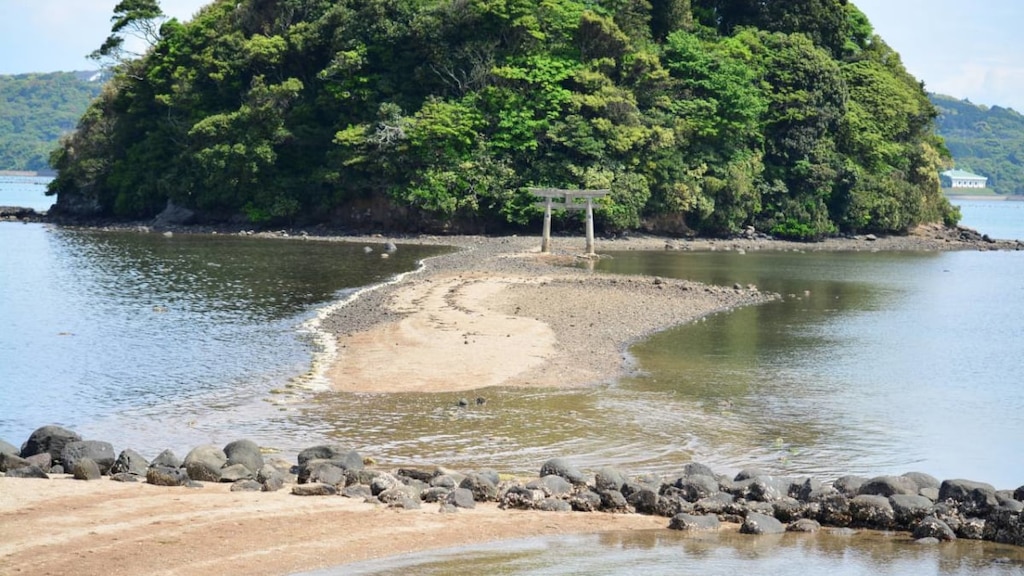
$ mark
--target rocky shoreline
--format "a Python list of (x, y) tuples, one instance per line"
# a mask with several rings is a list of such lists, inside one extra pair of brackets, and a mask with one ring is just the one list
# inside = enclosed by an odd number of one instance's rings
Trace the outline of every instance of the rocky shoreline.
[(0, 440), (0, 473), (10, 479), (47, 479), (65, 474), (82, 481), (108, 480), (201, 489), (212, 483), (229, 483), (233, 492), (274, 492), (285, 489), (295, 496), (349, 498), (395, 510), (414, 510), (433, 505), (441, 513), (456, 513), (484, 503), (497, 503), (498, 509), (570, 513), (640, 514), (665, 518), (666, 528), (695, 532), (737, 528), (740, 533), (756, 535), (836, 529), (860, 529), (905, 532), (908, 543), (935, 544), (960, 538), (1024, 546), (1024, 485), (1014, 490), (998, 490), (986, 483), (960, 479), (939, 480), (922, 472), (872, 478), (845, 476), (824, 482), (818, 479), (773, 476), (751, 468), (729, 478), (702, 464), (690, 462), (671, 475), (634, 475), (610, 466), (584, 472), (562, 457), (545, 461), (534, 477), (508, 477), (493, 469), (456, 471), (431, 466), (409, 467), (388, 470), (366, 464), (373, 461), (342, 445), (317, 445), (300, 451), (295, 462), (264, 458), (259, 446), (250, 440), (236, 440), (222, 447), (207, 444), (193, 448), (183, 459), (166, 450), (151, 461), (129, 448), (115, 457), (112, 443), (81, 438), (77, 433), (52, 424), (35, 430), (19, 449)]

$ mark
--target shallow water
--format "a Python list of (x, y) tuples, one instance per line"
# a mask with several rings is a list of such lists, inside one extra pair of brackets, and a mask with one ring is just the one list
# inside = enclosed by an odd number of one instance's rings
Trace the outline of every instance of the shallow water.
[(0, 342), (0, 438), (20, 444), (34, 428), (51, 422), (69, 426), (92, 438), (110, 440), (118, 450), (129, 446), (152, 456), (164, 448), (186, 450), (199, 443), (223, 444), (242, 436), (295, 449), (307, 442), (323, 441), (294, 418), (294, 408), (270, 401), (284, 396), (270, 393), (309, 369), (316, 342), (302, 327), (317, 308), (363, 285), (413, 268), (417, 260), (439, 250), (405, 245), (389, 259), (364, 252), (362, 245), (315, 241), (254, 239), (225, 235), (171, 235), (69, 230), (36, 224), (0, 223), (0, 314), (4, 327)]
[(609, 574), (624, 576), (641, 574), (714, 575), (756, 574), (829, 574), (833, 576), (866, 575), (1006, 576), (1020, 574), (1024, 567), (1024, 548), (963, 541), (934, 546), (916, 545), (903, 535), (862, 532), (844, 535), (820, 534), (789, 534), (774, 536), (750, 536), (727, 532), (692, 535), (676, 531), (662, 530), (524, 539), (411, 554), (307, 573), (306, 576), (328, 576), (344, 574), (350, 576), (473, 574), (532, 575)]

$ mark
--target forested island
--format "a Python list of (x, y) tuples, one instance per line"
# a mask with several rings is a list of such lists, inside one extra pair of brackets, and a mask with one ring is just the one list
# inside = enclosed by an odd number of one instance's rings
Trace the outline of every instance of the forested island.
[(939, 113), (936, 121), (938, 133), (942, 136), (958, 167), (988, 177), (988, 186), (998, 194), (1011, 195), (1024, 195), (1024, 116), (1012, 109), (998, 106), (986, 107), (945, 95), (931, 94), (931, 99)]
[(74, 130), (79, 119), (93, 98), (99, 95), (102, 87), (101, 73), (95, 72), (58, 72), (34, 74), (0, 75), (0, 170), (35, 172), (47, 172), (51, 169), (48, 163), (50, 153), (61, 136)]
[[(50, 159), (58, 174), (48, 192), (58, 195), (57, 212), (69, 216), (149, 219), (171, 203), (194, 210), (200, 218), (270, 225), (328, 223), (409, 231), (497, 232), (539, 221), (529, 186), (611, 189), (596, 217), (605, 232), (641, 230), (669, 234), (730, 235), (749, 226), (784, 238), (809, 239), (850, 232), (900, 233), (922, 222), (956, 223), (959, 213), (941, 196), (938, 173), (952, 161), (934, 126), (936, 111), (923, 88), (855, 6), (843, 0), (772, 2), (704, 0), (418, 0), (216, 0), (186, 23), (164, 19), (155, 0), (118, 4), (114, 32), (133, 28), (150, 32), (152, 46), (142, 57), (117, 60), (111, 81)], [(114, 35), (103, 48), (119, 47)]]

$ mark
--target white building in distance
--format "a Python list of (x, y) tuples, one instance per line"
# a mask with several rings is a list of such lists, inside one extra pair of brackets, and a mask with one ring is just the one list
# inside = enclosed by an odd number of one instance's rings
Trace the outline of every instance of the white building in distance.
[(958, 169), (953, 169), (941, 173), (942, 187), (956, 189), (961, 188), (982, 189), (987, 187), (987, 177), (982, 176)]

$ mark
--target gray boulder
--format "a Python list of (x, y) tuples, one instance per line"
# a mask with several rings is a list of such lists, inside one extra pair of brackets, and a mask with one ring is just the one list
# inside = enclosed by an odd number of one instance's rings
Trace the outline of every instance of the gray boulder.
[(853, 524), (875, 529), (889, 529), (895, 522), (894, 510), (887, 497), (878, 495), (858, 495), (850, 501), (850, 511)]
[(862, 484), (858, 492), (859, 495), (871, 495), (882, 496), (887, 498), (896, 494), (909, 495), (914, 495), (918, 494), (919, 488), (916, 482), (906, 477), (888, 476), (880, 476), (871, 479)]
[(953, 530), (944, 522), (932, 516), (928, 516), (919, 521), (914, 528), (912, 534), (915, 539), (928, 538), (935, 538), (941, 541), (952, 541), (957, 539)]
[(567, 480), (560, 476), (551, 474), (532, 481), (527, 484), (528, 488), (534, 489), (534, 488), (543, 490), (547, 496), (552, 497), (566, 496), (572, 492), (572, 484)]
[(5, 474), (10, 478), (24, 478), (47, 479), (50, 477), (40, 468), (33, 464), (29, 464), (29, 465), (8, 470)]
[(221, 448), (211, 445), (203, 445), (193, 448), (185, 458), (184, 465), (190, 479), (198, 481), (220, 482), (223, 467), (227, 461), (227, 456)]
[(338, 466), (347, 470), (360, 470), (364, 467), (362, 457), (355, 451), (337, 444), (320, 445), (307, 448), (300, 452), (297, 457), (298, 463), (301, 467), (306, 461), (315, 459), (335, 461)]
[(11, 453), (0, 452), (0, 472), (8, 472), (18, 468), (21, 468), (33, 465), (33, 463), (27, 459)]
[(971, 517), (963, 519), (965, 520), (954, 530), (959, 538), (970, 540), (982, 540), (984, 536), (985, 528), (987, 522), (984, 518)]
[(346, 486), (341, 492), (341, 495), (345, 497), (359, 500), (368, 501), (372, 500), (374, 497), (371, 488), (367, 485), (358, 484)]
[(108, 442), (92, 440), (67, 442), (62, 449), (60, 459), (65, 469), (73, 471), (77, 462), (82, 459), (87, 458), (95, 462), (99, 468), (102, 474), (107, 474), (115, 462), (115, 453), (112, 445)]
[(489, 477), (479, 473), (471, 472), (459, 483), (459, 488), (467, 489), (471, 491), (475, 500), (480, 502), (493, 501), (497, 499), (498, 491), (496, 486)]
[[(377, 499), (390, 507), (409, 509), (420, 508), (419, 504), (420, 500), (418, 491), (403, 484), (401, 484), (393, 488), (386, 490), (377, 495)], [(417, 505), (411, 506), (409, 501), (415, 501)]]
[(595, 492), (589, 489), (581, 489), (570, 497), (568, 501), (574, 511), (583, 512), (595, 512), (601, 510), (602, 501), (601, 496)]
[(924, 518), (932, 513), (934, 503), (925, 497), (917, 495), (892, 495), (889, 500), (894, 512), (895, 526), (905, 529), (910, 529)]
[[(283, 475), (279, 475), (275, 476), (264, 476), (261, 482), (261, 491), (266, 492), (272, 492), (280, 490), (285, 485), (285, 480)], [(258, 478), (257, 481), (261, 481)]]
[(674, 484), (682, 497), (689, 502), (694, 502), (714, 495), (719, 493), (719, 483), (714, 477), (705, 475), (691, 475), (678, 478)]
[(698, 532), (711, 531), (717, 531), (720, 527), (720, 523), (716, 515), (695, 515), (684, 513), (680, 513), (673, 516), (670, 521), (669, 528), (675, 530)]
[(387, 490), (403, 485), (400, 479), (399, 479), (391, 473), (381, 472), (375, 474), (370, 483), (371, 490), (373, 495), (376, 496)]
[(595, 472), (595, 476), (594, 485), (599, 491), (604, 490), (611, 490), (620, 491), (626, 482), (626, 476), (619, 469), (608, 467), (602, 467)]
[(1019, 546), (1024, 546), (1024, 513), (1014, 512), (1004, 508), (994, 511), (985, 523), (984, 532), (984, 539), (991, 541)]
[(657, 514), (657, 510), (659, 497), (656, 491), (646, 488), (642, 488), (633, 492), (627, 497), (627, 501), (634, 509), (639, 514), (653, 515)]
[(794, 498), (789, 497), (785, 497), (771, 502), (772, 510), (771, 515), (783, 522), (789, 523), (805, 517), (807, 508), (806, 503), (801, 502)]
[(146, 476), (146, 482), (153, 485), (166, 486), (185, 486), (190, 480), (184, 469), (161, 466), (153, 466), (148, 469)]
[(848, 498), (852, 498), (860, 493), (859, 491), (861, 487), (868, 479), (863, 477), (852, 475), (848, 475), (839, 478), (833, 483), (833, 487)]
[(499, 491), (498, 501), (500, 509), (531, 509), (535, 508), (537, 503), (544, 499), (547, 495), (541, 490), (528, 488), (517, 482), (504, 484)]
[(220, 482), (229, 483), (234, 483), (243, 480), (253, 480), (255, 483), (255, 473), (246, 466), (245, 465), (236, 463), (237, 464), (229, 464), (222, 468), (221, 471)]
[(554, 458), (545, 462), (540, 469), (539, 477), (543, 477), (549, 475), (555, 475), (560, 477), (575, 485), (583, 485), (587, 484), (587, 477), (581, 473), (578, 469), (567, 461), (561, 458)]
[(837, 492), (824, 492), (819, 496), (811, 500), (819, 505), (819, 514), (817, 520), (824, 525), (844, 527), (849, 526), (852, 519), (849, 500), (844, 494)]
[(460, 487), (451, 490), (445, 499), (447, 503), (458, 508), (470, 509), (475, 508), (476, 501), (474, 497), (474, 493), (469, 489)]
[(126, 473), (138, 476), (145, 476), (150, 464), (141, 454), (131, 449), (126, 449), (121, 452), (109, 471), (110, 475), (121, 473)]
[(82, 437), (78, 434), (65, 428), (53, 424), (36, 429), (22, 446), (20, 452), (21, 457), (26, 458), (33, 455), (46, 452), (50, 454), (54, 462), (60, 463), (61, 454), (65, 445), (70, 442), (82, 441)]
[(921, 472), (907, 472), (902, 475), (902, 477), (908, 479), (916, 484), (919, 494), (922, 489), (934, 488), (937, 489), (940, 487), (940, 481), (931, 475)]
[(72, 474), (75, 479), (80, 480), (97, 480), (101, 478), (102, 474), (99, 466), (96, 462), (89, 458), (77, 458), (72, 466)]
[(778, 534), (784, 533), (786, 530), (785, 526), (777, 519), (768, 515), (756, 513), (749, 513), (746, 517), (740, 528), (740, 533), (757, 535)]
[(727, 507), (734, 503), (735, 499), (731, 494), (724, 492), (719, 492), (715, 494), (699, 500), (695, 503), (695, 511), (706, 514), (720, 514), (724, 512)]
[[(49, 453), (44, 452), (39, 454), (33, 455), (24, 459), (37, 466), (45, 472), (51, 472), (53, 468), (53, 463), (52, 458)], [(54, 473), (59, 473), (63, 471), (57, 471)]]
[(631, 508), (626, 499), (619, 490), (599, 490), (598, 493), (601, 499), (601, 510), (605, 512), (614, 513), (628, 513), (632, 512)]
[(429, 487), (421, 491), (420, 498), (423, 502), (430, 503), (435, 503), (444, 500), (451, 493), (451, 489), (440, 487)]
[(807, 502), (810, 496), (814, 491), (822, 488), (821, 482), (812, 478), (808, 478), (798, 484), (791, 485), (790, 496), (804, 502)]
[(150, 462), (150, 466), (157, 467), (180, 468), (183, 464), (182, 460), (172, 451), (169, 449), (165, 449)]
[(300, 484), (292, 487), (292, 494), (300, 496), (329, 496), (337, 494), (337, 488), (333, 485), (313, 483), (314, 484)]
[(257, 471), (256, 480), (262, 483), (274, 478), (280, 478), (283, 483), (288, 477), (285, 472), (283, 472), (271, 464), (266, 464)]
[(310, 460), (305, 462), (299, 467), (297, 481), (299, 484), (316, 483), (328, 484), (338, 486), (343, 486), (347, 484), (347, 477), (344, 469), (336, 465), (334, 461), (326, 460)]
[(786, 532), (810, 533), (814, 533), (820, 531), (821, 527), (820, 523), (810, 518), (802, 518), (790, 524), (786, 528)]
[(945, 500), (949, 499), (959, 503), (959, 509), (964, 516), (974, 516), (983, 517), (998, 506), (998, 501), (995, 488), (990, 484), (959, 479), (946, 480), (941, 483), (939, 494), (939, 500)]
[(126, 483), (139, 482), (139, 476), (135, 475), (125, 472), (115, 472), (110, 475), (110, 481), (122, 482)]
[(772, 476), (758, 475), (752, 479), (747, 491), (747, 498), (753, 500), (763, 502), (772, 502), (788, 496), (791, 479)]
[(229, 466), (240, 464), (246, 467), (254, 476), (265, 464), (260, 448), (255, 442), (245, 439), (234, 441), (226, 445), (223, 450), (227, 458), (226, 464)]
[(241, 479), (232, 483), (230, 490), (232, 492), (257, 492), (262, 490), (262, 485), (254, 479)]

